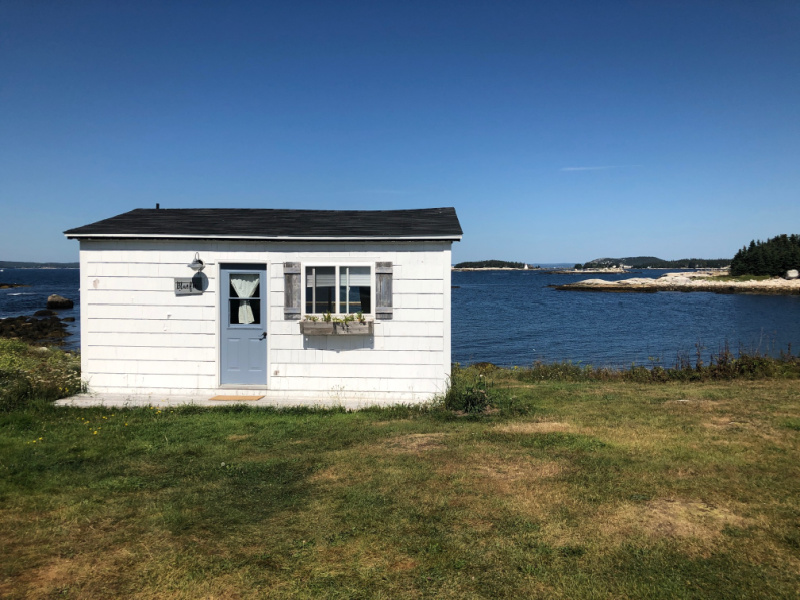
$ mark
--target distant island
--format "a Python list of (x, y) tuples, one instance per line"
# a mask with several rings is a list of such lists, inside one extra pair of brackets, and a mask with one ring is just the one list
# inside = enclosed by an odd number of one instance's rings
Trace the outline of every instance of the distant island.
[(728, 267), (731, 263), (731, 259), (708, 259), (688, 258), (676, 260), (665, 260), (650, 256), (639, 256), (637, 257), (611, 258), (600, 258), (589, 261), (583, 264), (577, 263), (574, 268), (578, 270), (590, 270), (615, 267), (622, 268), (656, 268), (660, 269), (671, 268), (696, 269), (703, 268), (719, 268)]
[(665, 261), (652, 257), (630, 257), (618, 259), (599, 259), (574, 267), (584, 273), (597, 266), (613, 265), (618, 269), (657, 267), (689, 268), (693, 269), (706, 268), (693, 273), (681, 272), (666, 273), (658, 278), (636, 277), (619, 280), (590, 279), (553, 286), (556, 290), (653, 293), (660, 291), (732, 293), (800, 295), (800, 234), (782, 234), (764, 242), (752, 240), (749, 245), (740, 249), (731, 261), (723, 259), (684, 259), (677, 261)]
[[(642, 269), (646, 268), (669, 269), (694, 269), (723, 268), (731, 265), (731, 259), (706, 259), (690, 258), (675, 260), (666, 260), (650, 256), (640, 256), (638, 257), (608, 258), (600, 258), (589, 261), (583, 264), (577, 263), (572, 270), (557, 269), (551, 272), (558, 273), (571, 273), (575, 271), (586, 271), (623, 272), (627, 269)], [(459, 262), (452, 268), (461, 270), (482, 269), (541, 269), (540, 266), (522, 262), (497, 260)]]
[(57, 268), (79, 268), (80, 264), (79, 262), (60, 263), (61, 262), (26, 262), (4, 261), (0, 261), (0, 269), (4, 269), (6, 268), (13, 269), (17, 268), (21, 269), (42, 268), (46, 268), (50, 269)]
[(538, 266), (534, 267), (526, 263), (509, 261), (493, 260), (485, 260), (481, 261), (462, 262), (455, 265), (454, 268), (459, 269), (524, 269), (539, 268)]

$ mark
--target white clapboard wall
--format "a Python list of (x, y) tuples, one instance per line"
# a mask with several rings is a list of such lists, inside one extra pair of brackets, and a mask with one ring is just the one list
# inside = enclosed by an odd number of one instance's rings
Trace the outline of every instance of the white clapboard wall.
[[(92, 392), (123, 394), (219, 394), (219, 327), (218, 276), (220, 263), (255, 263), (268, 265), (268, 381), (266, 389), (256, 390), (277, 404), (297, 401), (327, 403), (349, 400), (377, 403), (424, 401), (443, 392), (450, 372), (450, 321), (451, 259), (450, 242), (353, 242), (331, 243), (130, 240), (81, 240), (81, 342), (83, 376)], [(391, 262), (393, 267), (393, 319), (375, 323), (373, 336), (302, 336), (298, 321), (284, 320), (284, 262), (312, 263), (317, 262)], [(209, 289), (201, 295), (175, 295), (174, 279), (193, 275), (187, 266), (197, 252), (206, 264)]]

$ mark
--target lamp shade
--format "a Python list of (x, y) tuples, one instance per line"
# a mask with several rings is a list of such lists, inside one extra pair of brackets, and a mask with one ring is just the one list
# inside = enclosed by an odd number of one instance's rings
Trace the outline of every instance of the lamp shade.
[(202, 271), (205, 265), (203, 261), (199, 257), (199, 253), (196, 253), (194, 259), (191, 263), (187, 265), (190, 268), (195, 271)]

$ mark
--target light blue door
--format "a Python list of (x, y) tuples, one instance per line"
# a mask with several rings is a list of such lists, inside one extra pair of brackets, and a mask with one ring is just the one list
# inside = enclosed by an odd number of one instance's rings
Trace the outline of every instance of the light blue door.
[(266, 287), (266, 269), (265, 265), (239, 264), (221, 265), (220, 272), (221, 323), (220, 342), (221, 384), (266, 385), (267, 366), (266, 315), (267, 292)]

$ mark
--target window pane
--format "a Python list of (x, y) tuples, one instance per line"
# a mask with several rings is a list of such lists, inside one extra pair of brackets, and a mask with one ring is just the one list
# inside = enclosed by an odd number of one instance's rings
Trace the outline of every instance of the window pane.
[(306, 267), (306, 314), (318, 314), (327, 312), (336, 313), (335, 300), (335, 267)]
[(369, 267), (346, 267), (344, 266), (340, 268), (340, 287), (339, 285), (340, 312), (352, 314), (360, 312), (367, 313), (371, 312), (371, 280)]

